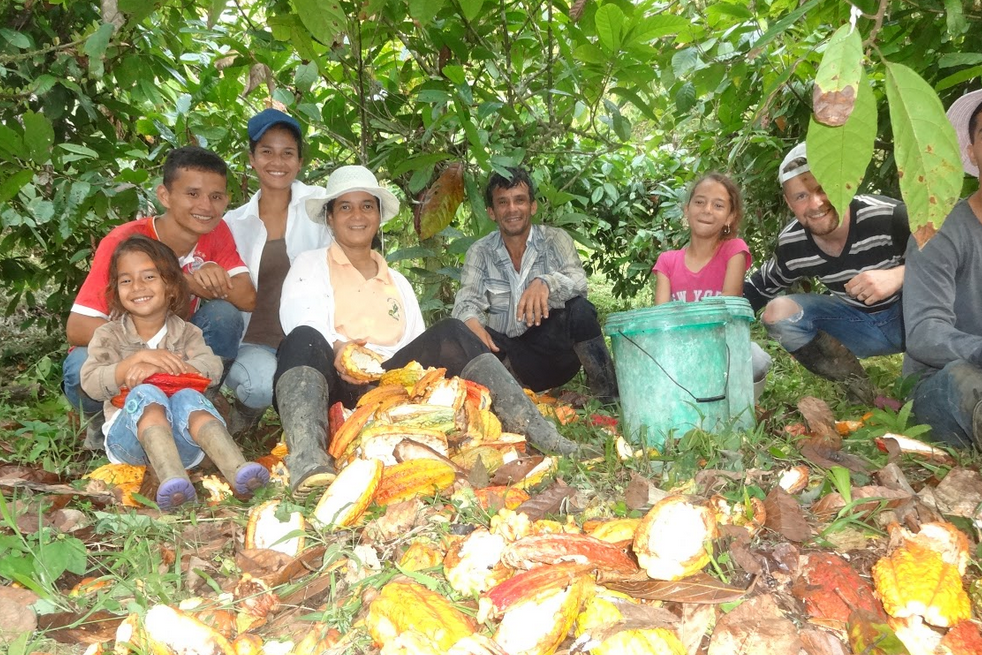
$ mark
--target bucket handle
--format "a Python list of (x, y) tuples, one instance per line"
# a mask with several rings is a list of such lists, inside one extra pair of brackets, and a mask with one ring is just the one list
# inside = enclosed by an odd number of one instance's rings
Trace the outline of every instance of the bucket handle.
[(724, 343), (726, 354), (726, 368), (723, 381), (723, 393), (715, 396), (703, 397), (698, 397), (692, 393), (689, 389), (682, 385), (649, 353), (636, 342), (628, 336), (622, 332), (617, 333), (623, 337), (651, 359), (660, 370), (677, 386), (687, 393), (695, 402), (700, 403), (718, 402), (727, 399), (726, 390), (727, 386), (730, 360), (730, 351), (728, 343)]

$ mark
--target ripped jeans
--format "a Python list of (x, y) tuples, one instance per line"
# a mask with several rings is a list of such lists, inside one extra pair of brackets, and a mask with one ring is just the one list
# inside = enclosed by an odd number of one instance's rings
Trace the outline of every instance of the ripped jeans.
[(834, 296), (819, 294), (793, 294), (785, 297), (798, 304), (801, 310), (794, 316), (772, 323), (763, 322), (769, 336), (779, 342), (786, 351), (793, 352), (808, 344), (822, 331), (837, 339), (859, 358), (892, 354), (903, 352), (905, 337), (901, 302), (897, 302), (888, 308), (877, 312), (866, 312), (851, 306)]

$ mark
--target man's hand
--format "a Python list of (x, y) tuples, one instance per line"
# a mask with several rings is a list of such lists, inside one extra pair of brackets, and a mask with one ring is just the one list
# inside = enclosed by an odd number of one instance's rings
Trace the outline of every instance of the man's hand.
[(855, 276), (845, 284), (845, 290), (852, 296), (867, 305), (875, 304), (893, 295), (900, 290), (903, 284), (905, 266), (899, 266), (894, 268), (885, 270), (872, 270), (863, 272)]
[(465, 321), (465, 325), (493, 352), (498, 352), (499, 349), (483, 325), (479, 321), (477, 318), (470, 318)]
[(534, 325), (539, 326), (542, 320), (548, 318), (549, 309), (548, 305), (549, 295), (549, 286), (540, 278), (536, 278), (524, 291), (517, 306), (517, 321), (523, 321), (529, 326)]
[(355, 379), (346, 374), (346, 370), (342, 364), (342, 358), (344, 354), (345, 346), (350, 343), (355, 343), (364, 347), (367, 343), (367, 339), (356, 339), (351, 341), (339, 340), (333, 343), (333, 348), (335, 355), (334, 366), (338, 373), (341, 379), (351, 384), (360, 386), (367, 385), (369, 381)]
[(226, 270), (214, 262), (208, 262), (192, 273), (186, 273), (185, 276), (194, 295), (210, 300), (215, 299), (227, 299), (229, 293), (232, 289), (231, 278)]

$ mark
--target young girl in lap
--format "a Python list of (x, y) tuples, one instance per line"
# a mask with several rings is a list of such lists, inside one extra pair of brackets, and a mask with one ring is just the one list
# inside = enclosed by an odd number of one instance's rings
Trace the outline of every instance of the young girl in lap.
[[(171, 509), (197, 497), (186, 471), (208, 455), (239, 494), (247, 495), (269, 481), (269, 474), (261, 464), (246, 462), (239, 448), (230, 437), (216, 409), (202, 393), (190, 388), (181, 389), (169, 397), (159, 387), (143, 382), (156, 372), (174, 375), (199, 374), (217, 383), (222, 373), (222, 362), (204, 342), (201, 330), (180, 318), (186, 313), (189, 291), (176, 256), (164, 243), (142, 236), (134, 236), (121, 243), (115, 250), (110, 265), (107, 293), (112, 320), (97, 329), (89, 345), (88, 357), (81, 369), (81, 388), (93, 398), (104, 401), (106, 449), (110, 462), (152, 466), (160, 482), (155, 501), (161, 509)], [(130, 389), (120, 410), (111, 401), (123, 386)]]

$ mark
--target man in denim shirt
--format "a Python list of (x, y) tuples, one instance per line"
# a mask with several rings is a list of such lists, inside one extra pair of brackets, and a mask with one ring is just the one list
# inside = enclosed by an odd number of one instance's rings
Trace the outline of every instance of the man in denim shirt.
[(537, 210), (534, 183), (524, 168), (509, 169), (510, 179), (497, 173), (492, 174), (484, 191), (488, 216), (498, 225), (498, 231), (481, 238), (468, 249), (461, 275), (461, 287), (456, 296), (453, 317), (462, 320), (501, 359), (523, 385), (537, 392), (567, 383), (583, 366), (592, 392), (601, 402), (608, 403), (618, 398), (613, 365), (603, 337), (594, 306), (587, 300), (587, 279), (571, 237), (561, 229), (531, 223), (531, 219)]

